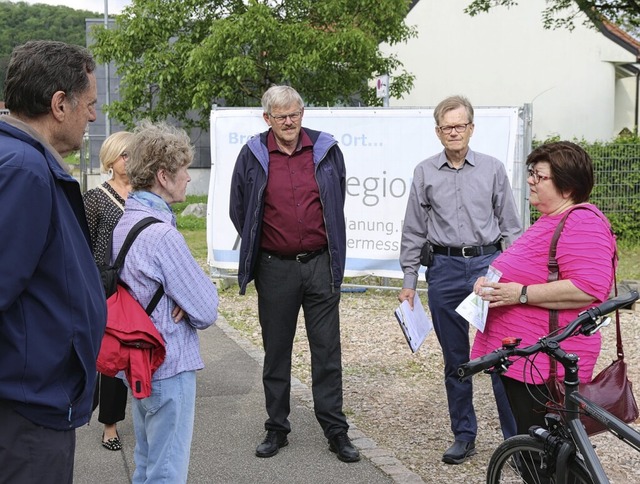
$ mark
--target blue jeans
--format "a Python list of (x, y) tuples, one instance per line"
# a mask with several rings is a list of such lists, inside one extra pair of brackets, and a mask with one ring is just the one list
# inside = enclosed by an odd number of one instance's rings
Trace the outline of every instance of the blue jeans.
[(151, 396), (143, 399), (132, 398), (132, 411), (136, 443), (134, 453), (135, 468), (132, 483), (164, 483), (171, 484), (186, 483), (188, 472), (195, 413), (196, 371), (187, 371), (165, 379), (153, 381)]
[[(473, 403), (473, 391), (471, 379), (464, 382), (458, 380), (457, 370), (458, 366), (468, 361), (470, 352), (469, 323), (455, 312), (455, 308), (473, 291), (473, 285), (478, 277), (486, 275), (488, 267), (499, 254), (495, 254), (470, 258), (448, 256), (435, 254), (432, 266), (427, 270), (428, 300), (436, 335), (442, 348), (445, 366), (445, 385), (451, 422), (451, 428), (456, 440), (467, 441), (474, 441), (477, 433), (477, 423)], [(500, 423), (504, 439), (516, 435), (516, 425), (501, 381), (496, 375), (492, 375), (492, 385), (497, 404)]]

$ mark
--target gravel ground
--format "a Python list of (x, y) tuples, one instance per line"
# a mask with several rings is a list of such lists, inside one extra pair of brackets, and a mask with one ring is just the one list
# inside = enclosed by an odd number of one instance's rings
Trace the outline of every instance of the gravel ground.
[[(441, 456), (452, 441), (443, 380), (442, 354), (435, 335), (430, 334), (416, 355), (411, 353), (393, 313), (397, 304), (396, 291), (369, 289), (363, 293), (343, 293), (341, 305), (345, 412), (350, 420), (379, 446), (392, 451), (407, 468), (421, 476), (426, 483), (484, 483), (487, 463), (494, 449), (502, 440), (489, 377), (482, 374), (474, 378), (474, 402), (478, 419), (477, 455), (461, 465), (452, 466), (441, 463)], [(593, 441), (613, 484), (640, 482), (640, 454), (611, 435), (594, 436)], [(239, 330), (244, 337), (261, 348), (260, 329), (257, 319), (257, 299), (252, 285), (245, 296), (238, 296), (236, 285), (220, 292), (220, 310), (231, 326)], [(640, 381), (640, 307), (633, 310), (621, 310), (622, 331), (630, 379), (634, 382)], [(298, 325), (293, 358), (294, 376), (310, 387), (309, 353), (302, 317)], [(604, 330), (604, 344), (598, 367), (604, 367), (615, 358), (615, 328), (613, 324)]]

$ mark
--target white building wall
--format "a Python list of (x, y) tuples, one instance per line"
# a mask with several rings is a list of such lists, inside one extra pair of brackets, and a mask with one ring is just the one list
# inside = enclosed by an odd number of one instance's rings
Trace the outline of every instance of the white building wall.
[(402, 99), (390, 99), (390, 106), (434, 106), (447, 95), (465, 94), (475, 106), (507, 106), (533, 104), (533, 136), (540, 140), (556, 134), (567, 139), (608, 140), (622, 129), (616, 121), (616, 111), (623, 101), (616, 94), (615, 70), (612, 62), (635, 62), (634, 56), (596, 30), (588, 28), (578, 21), (571, 32), (565, 29), (544, 30), (541, 15), (546, 0), (529, 0), (509, 9), (497, 8), (487, 14), (471, 17), (463, 12), (469, 0), (420, 0), (407, 17), (407, 25), (417, 26), (418, 36), (405, 44), (382, 48), (387, 53), (395, 53), (407, 70), (416, 76), (413, 91)]

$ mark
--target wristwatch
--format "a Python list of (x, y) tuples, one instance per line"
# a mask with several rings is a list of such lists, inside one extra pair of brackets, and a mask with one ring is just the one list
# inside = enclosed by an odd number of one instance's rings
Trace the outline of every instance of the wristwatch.
[(522, 304), (527, 304), (528, 300), (527, 291), (527, 287), (529, 286), (523, 286), (521, 292), (519, 299), (519, 302)]

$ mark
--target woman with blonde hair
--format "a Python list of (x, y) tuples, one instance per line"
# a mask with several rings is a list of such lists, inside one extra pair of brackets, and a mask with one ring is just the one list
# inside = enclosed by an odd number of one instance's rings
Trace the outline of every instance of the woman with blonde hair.
[[(103, 171), (109, 175), (109, 179), (97, 187), (86, 192), (83, 196), (87, 220), (90, 232), (93, 256), (98, 266), (103, 264), (107, 247), (113, 230), (123, 214), (125, 202), (131, 188), (125, 169), (125, 165), (129, 157), (128, 150), (133, 134), (125, 130), (111, 135), (102, 144), (99, 155)], [(121, 378), (99, 374), (94, 399), (94, 406), (99, 405), (98, 421), (105, 425), (101, 443), (106, 449), (115, 451), (122, 450), (122, 445), (117, 430), (117, 422), (124, 420), (128, 391)]]

